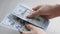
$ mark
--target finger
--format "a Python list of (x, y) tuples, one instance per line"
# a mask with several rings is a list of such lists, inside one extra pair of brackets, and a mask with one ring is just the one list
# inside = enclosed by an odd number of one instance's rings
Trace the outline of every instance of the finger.
[(36, 6), (38, 7), (34, 7), (33, 10), (36, 11), (42, 6)]
[[(48, 11), (46, 8), (46, 7), (41, 7), (39, 10), (35, 11), (29, 15), (27, 16), (30, 18), (35, 18), (36, 16), (45, 15), (50, 15), (50, 12), (52, 11)], [(49, 7), (47, 7), (47, 8), (48, 8)]]
[(37, 11), (32, 12), (30, 15), (29, 15), (26, 17), (31, 18), (32, 18), (32, 19), (38, 16), (39, 14), (39, 12)]
[(26, 22), (25, 26), (26, 28), (30, 30), (30, 31), (34, 29), (34, 26), (30, 24), (27, 24)]
[(40, 15), (50, 15), (50, 13), (51, 11), (46, 10), (48, 9), (42, 8), (36, 11), (37, 15), (39, 14)]
[(22, 34), (31, 34), (31, 32), (29, 31), (25, 32), (19, 32)]

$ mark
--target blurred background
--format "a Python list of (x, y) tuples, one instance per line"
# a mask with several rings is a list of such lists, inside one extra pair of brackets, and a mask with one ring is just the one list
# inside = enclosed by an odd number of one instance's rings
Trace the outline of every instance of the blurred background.
[[(13, 10), (16, 6), (17, 4), (22, 3), (27, 5), (32, 8), (35, 6), (39, 5), (48, 4), (60, 4), (60, 0), (0, 0), (0, 23), (2, 21), (5, 16), (9, 13), (13, 11)], [(50, 23), (46, 31), (47, 33), (48, 34), (60, 34), (60, 17), (55, 17), (57, 18), (50, 19)], [(5, 28), (0, 26), (0, 34), (19, 34), (19, 32), (9, 29)]]

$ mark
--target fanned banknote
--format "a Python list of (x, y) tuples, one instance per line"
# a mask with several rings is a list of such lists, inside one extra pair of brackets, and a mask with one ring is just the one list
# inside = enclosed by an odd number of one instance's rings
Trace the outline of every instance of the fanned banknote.
[(25, 28), (24, 24), (25, 26), (25, 23), (28, 23), (40, 28), (44, 29), (44, 31), (47, 27), (49, 23), (48, 19), (44, 17), (40, 16), (35, 17), (37, 18), (31, 19), (27, 18), (27, 16), (33, 12), (34, 12), (34, 11), (25, 5), (21, 4), (19, 5), (17, 5), (15, 9), (3, 19), (3, 20), (0, 24), (1, 25), (2, 23), (2, 26), (12, 29), (22, 31), (29, 31)]

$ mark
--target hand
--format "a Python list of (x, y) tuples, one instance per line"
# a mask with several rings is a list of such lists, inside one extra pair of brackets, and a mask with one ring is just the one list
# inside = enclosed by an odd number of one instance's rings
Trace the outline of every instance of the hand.
[(43, 16), (49, 19), (59, 16), (60, 16), (60, 5), (40, 5), (42, 6), (38, 6), (33, 8), (34, 12), (33, 12), (29, 15), (27, 16), (30, 18), (35, 18), (37, 16)]
[(46, 34), (46, 32), (39, 28), (29, 24), (25, 24), (26, 28), (27, 28), (31, 31), (25, 32), (21, 32), (21, 34)]

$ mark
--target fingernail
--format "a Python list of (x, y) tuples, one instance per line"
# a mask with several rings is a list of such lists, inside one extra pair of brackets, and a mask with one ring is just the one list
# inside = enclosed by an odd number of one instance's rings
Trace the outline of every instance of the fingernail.
[(34, 17), (28, 16), (27, 17), (27, 18), (32, 19), (34, 19)]
[(29, 16), (28, 14), (27, 18), (31, 18), (30, 14)]

